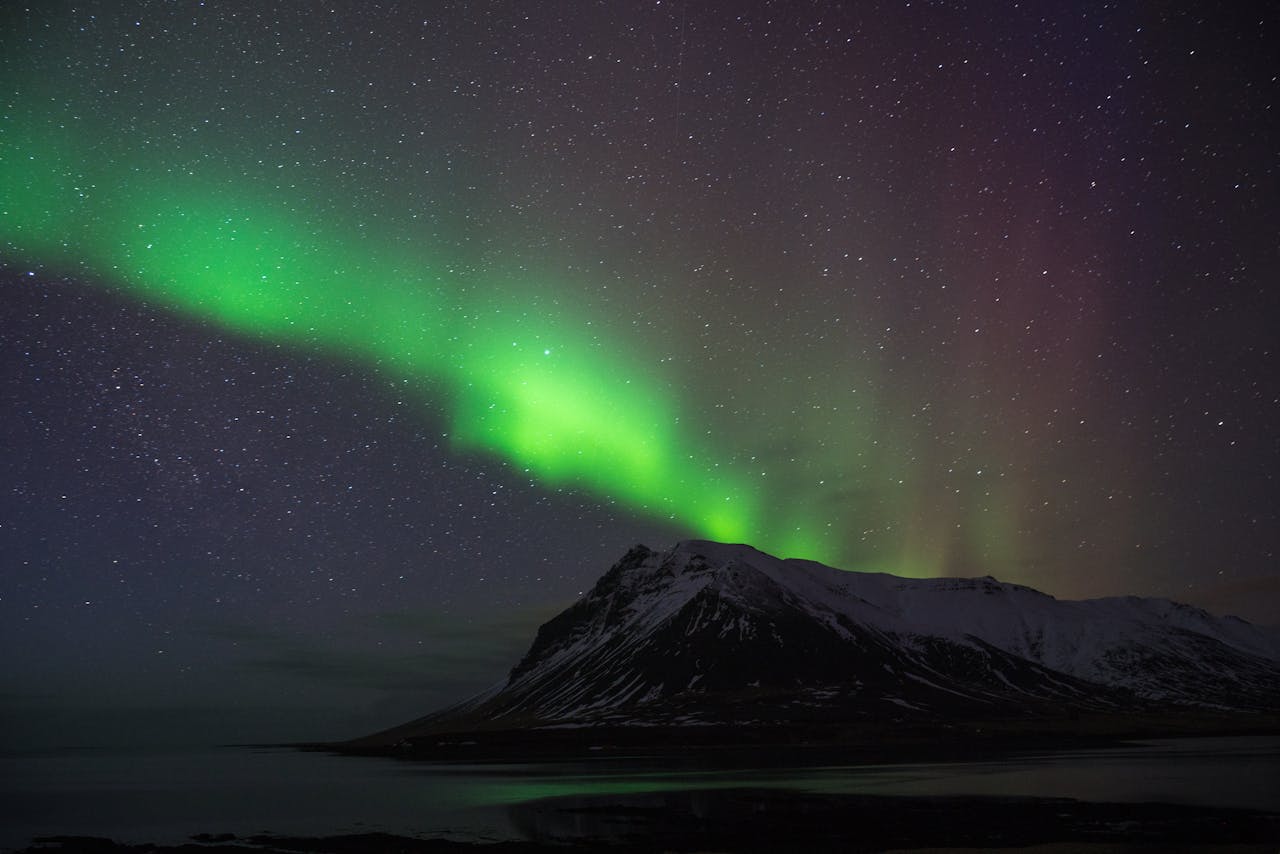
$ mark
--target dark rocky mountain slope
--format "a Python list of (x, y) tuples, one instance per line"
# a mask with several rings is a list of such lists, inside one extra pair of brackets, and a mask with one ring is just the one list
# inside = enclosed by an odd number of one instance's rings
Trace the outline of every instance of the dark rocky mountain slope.
[(503, 685), (466, 703), (372, 737), (367, 743), (385, 743), (449, 732), (610, 727), (644, 728), (846, 726), (887, 720), (925, 722), (1099, 714), (1130, 715), (1184, 709), (1191, 713), (1265, 713), (1280, 710), (1280, 639), (1270, 630), (1166, 600), (1132, 597), (1065, 602), (1023, 586), (982, 578), (915, 579), (847, 572), (808, 561), (778, 559), (746, 546), (689, 540), (664, 553), (637, 545), (604, 575), (586, 596), (541, 627), (530, 649)]

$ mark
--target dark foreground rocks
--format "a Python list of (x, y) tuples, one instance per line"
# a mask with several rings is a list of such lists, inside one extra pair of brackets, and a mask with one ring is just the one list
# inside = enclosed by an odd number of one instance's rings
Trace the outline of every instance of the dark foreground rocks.
[(204, 834), (181, 846), (132, 845), (81, 837), (54, 837), (37, 840), (19, 854), (58, 852), (65, 854), (199, 854), (204, 851), (255, 854), (441, 854), (475, 849), (500, 854), (575, 851), (714, 851), (737, 852), (818, 851), (862, 852), (923, 849), (1017, 849), (1045, 846), (1044, 851), (1198, 851), (1274, 852), (1280, 844), (1280, 815), (1256, 811), (1153, 804), (1095, 803), (1061, 799), (969, 797), (928, 798), (814, 794), (744, 789), (650, 793), (632, 796), (570, 797), (524, 803), (512, 808), (512, 822), (528, 840), (476, 844), (375, 833), (315, 838), (260, 836), (244, 837)]

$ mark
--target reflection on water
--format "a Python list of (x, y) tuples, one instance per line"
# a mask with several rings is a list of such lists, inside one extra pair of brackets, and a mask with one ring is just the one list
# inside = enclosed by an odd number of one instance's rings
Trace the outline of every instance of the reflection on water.
[(630, 795), (671, 791), (752, 788), (814, 793), (858, 795), (1050, 797), (1122, 802), (1159, 802), (1201, 806), (1236, 807), (1280, 812), (1280, 738), (1155, 739), (1118, 748), (1056, 752), (982, 762), (913, 763), (815, 767), (654, 768), (606, 761), (545, 766), (473, 767), (459, 795), (477, 806), (507, 805), (542, 799), (581, 796)]
[(750, 755), (712, 768), (689, 757), (536, 764), (416, 764), (279, 750), (232, 749), (195, 753), (116, 754), (92, 752), (0, 757), (0, 847), (22, 846), (33, 836), (65, 833), (109, 836), (125, 841), (178, 842), (198, 832), (262, 833), (313, 835), (372, 831), (478, 840), (522, 838), (551, 812), (530, 804), (602, 802), (662, 804), (665, 794), (680, 793), (685, 808), (712, 808), (715, 793), (746, 789), (822, 795), (1021, 796), (1248, 808), (1280, 812), (1280, 737), (1149, 741), (1115, 749), (1061, 752), (983, 762), (921, 763), (815, 767), (752, 767)]

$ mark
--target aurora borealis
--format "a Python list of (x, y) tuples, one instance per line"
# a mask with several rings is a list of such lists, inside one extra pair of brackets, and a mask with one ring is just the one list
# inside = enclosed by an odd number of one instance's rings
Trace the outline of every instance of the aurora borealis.
[[(396, 253), (373, 238), (353, 237), (315, 218), (237, 193), (232, 179), (166, 178), (124, 151), (109, 159), (127, 178), (80, 168), (66, 181), (76, 144), (63, 145), (50, 133), (5, 151), (6, 197), (18, 200), (4, 222), (15, 253), (82, 274), (236, 332), (357, 361), (414, 384), (438, 382), (452, 412), (451, 435), (459, 449), (478, 448), (501, 455), (546, 484), (570, 483), (680, 524), (701, 535), (722, 540), (774, 542), (817, 557), (827, 549), (819, 539), (802, 536), (803, 523), (790, 524), (783, 535), (763, 520), (761, 486), (744, 475), (717, 471), (707, 452), (682, 434), (678, 409), (649, 379), (590, 335), (591, 322), (575, 318), (571, 307), (545, 307), (515, 287), (480, 281), (476, 289), (503, 295), (496, 305), (467, 300), (455, 276), (420, 250)], [(74, 123), (68, 113), (57, 124)]]
[[(0, 261), (3, 265), (4, 583), (0, 605), (19, 706), (58, 705), (87, 672), (130, 671), (129, 688), (150, 697), (217, 695), (232, 672), (262, 698), (284, 677), (298, 696), (417, 710), (424, 694), (447, 699), (517, 653), (538, 617), (570, 600), (635, 540), (659, 547), (686, 536), (748, 542), (772, 553), (913, 576), (990, 574), (1060, 596), (1161, 595), (1262, 620), (1277, 600), (1277, 256), (1274, 13), (1252, 4), (1177, 9), (933, 4), (620, 3), (263, 4), (176, 2), (38, 3), (0, 16)], [(108, 637), (85, 659), (83, 638)]]

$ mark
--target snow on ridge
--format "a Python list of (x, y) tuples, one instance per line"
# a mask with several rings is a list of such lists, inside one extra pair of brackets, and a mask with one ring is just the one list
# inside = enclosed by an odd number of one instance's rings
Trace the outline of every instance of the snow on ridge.
[[(993, 649), (1058, 674), (1038, 677), (1053, 690), (1080, 693), (1070, 677), (1129, 690), (1145, 698), (1201, 701), (1184, 684), (1208, 684), (1204, 698), (1231, 696), (1235, 684), (1266, 693), (1266, 676), (1280, 671), (1280, 640), (1243, 621), (1218, 618), (1198, 609), (1165, 600), (1122, 597), (1088, 600), (1060, 600), (1033, 589), (988, 578), (911, 579), (880, 573), (847, 572), (812, 561), (776, 558), (747, 545), (687, 539), (664, 553), (637, 546), (575, 605), (581, 618), (556, 627), (531, 663), (508, 681), (506, 709), (533, 711), (549, 720), (565, 720), (632, 706), (649, 706), (668, 693), (670, 682), (635, 666), (663, 650), (654, 644), (672, 643), (661, 629), (684, 612), (683, 636), (708, 632), (731, 646), (770, 626), (767, 614), (807, 615), (817, 625), (856, 648), (897, 649), (917, 672), (902, 675), (940, 693), (980, 699), (992, 690), (977, 683), (965, 694), (943, 685), (950, 676), (927, 664), (938, 642), (975, 650), (983, 661)], [(989, 676), (1006, 695), (1028, 692), (994, 665)], [(1239, 673), (1218, 666), (1224, 656), (1243, 663)], [(687, 691), (700, 682), (701, 673), (681, 678)]]
[[(745, 544), (725, 544), (702, 540), (685, 540), (669, 552), (703, 556), (709, 564), (734, 560), (755, 568), (805, 600), (854, 619), (894, 632), (927, 629), (928, 634), (956, 639), (970, 634), (1004, 650), (1022, 653), (1028, 640), (1038, 636), (1051, 643), (1054, 639), (1049, 624), (1081, 623), (1083, 645), (1093, 636), (1105, 637), (1128, 634), (1142, 627), (1174, 626), (1213, 638), (1228, 645), (1272, 660), (1280, 660), (1280, 635), (1235, 617), (1220, 617), (1196, 607), (1160, 598), (1127, 596), (1065, 601), (1024, 585), (1000, 581), (991, 577), (913, 579), (882, 573), (865, 573), (838, 569), (814, 561), (776, 558)], [(966, 608), (955, 607), (962, 600)]]
[(915, 636), (937, 638), (972, 646), (976, 641), (1067, 674), (1107, 684), (1130, 684), (1143, 695), (1158, 696), (1173, 689), (1162, 685), (1159, 676), (1141, 673), (1137, 662), (1160, 651), (1166, 656), (1182, 656), (1186, 668), (1197, 669), (1197, 644), (1214, 643), (1275, 663), (1280, 663), (1280, 635), (1235, 618), (1218, 617), (1198, 608), (1162, 599), (1129, 596), (1063, 601), (1030, 587), (996, 580), (991, 577), (910, 579), (887, 574), (850, 572), (807, 560), (776, 558), (747, 545), (688, 539), (663, 555), (661, 560), (702, 558), (708, 566), (735, 564), (758, 571), (796, 599), (794, 603), (839, 634), (839, 617), (899, 639)]

